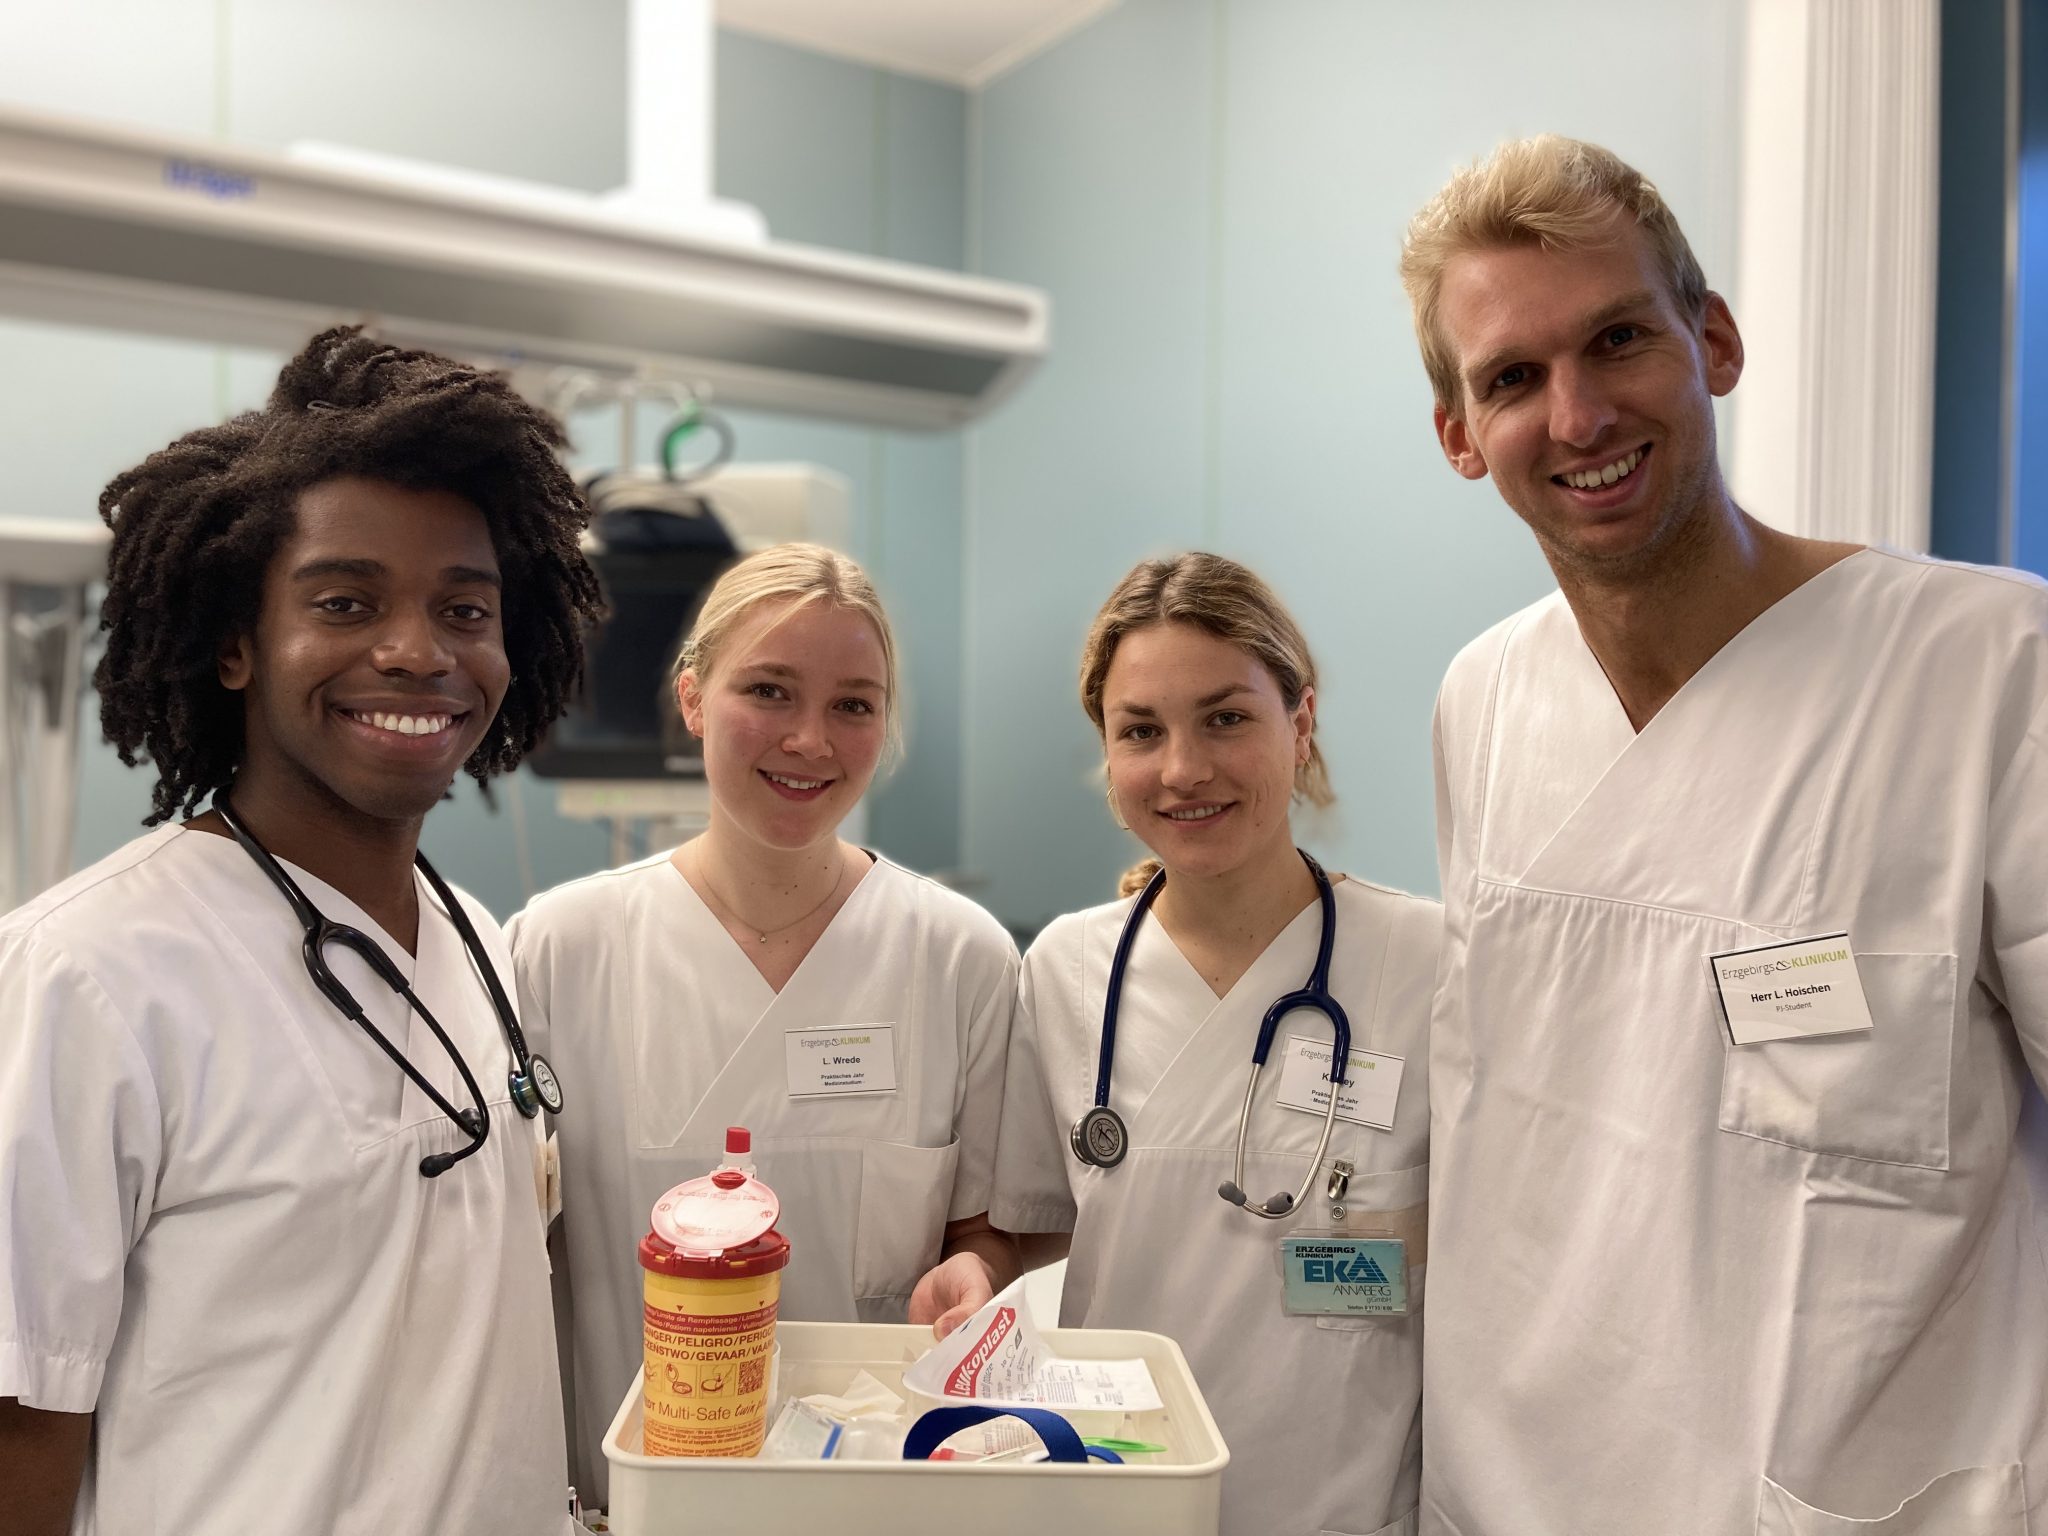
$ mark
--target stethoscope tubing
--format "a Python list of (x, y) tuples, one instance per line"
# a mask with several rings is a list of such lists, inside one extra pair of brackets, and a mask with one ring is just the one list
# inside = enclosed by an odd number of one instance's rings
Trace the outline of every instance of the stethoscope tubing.
[(324, 961), (323, 945), (332, 941), (368, 960), (355, 941), (370, 942), (365, 935), (319, 916), (320, 932), (307, 934), (303, 946), (309, 971), (317, 966), (316, 985), (323, 972), (334, 988), (320, 987), (350, 1020), (363, 1030), (420, 1090), (471, 1139), (472, 1143), (456, 1152), (447, 1166), (476, 1152), (488, 1136), (490, 1127), (489, 1109), (464, 1058), (428, 1008), (401, 976), (394, 990), (421, 1019), (450, 1056), (475, 1107), (459, 1111), (380, 1029)]
[[(1351, 1029), (1348, 1016), (1329, 989), (1329, 972), (1334, 950), (1335, 906), (1333, 887), (1317, 861), (1303, 851), (1302, 856), (1316, 880), (1321, 911), (1317, 957), (1305, 986), (1274, 1001), (1262, 1019), (1238, 1130), (1231, 1182), (1219, 1188), (1219, 1196), (1256, 1216), (1271, 1220), (1285, 1219), (1303, 1206), (1329, 1148), (1350, 1051)], [(1300, 1187), (1291, 1197), (1284, 1192), (1263, 1202), (1252, 1203), (1243, 1190), (1249, 1122), (1259, 1082), (1280, 1022), (1290, 1014), (1303, 1009), (1322, 1013), (1332, 1027), (1332, 1065), (1329, 1100), (1317, 1144)]]
[[(311, 981), (336, 1009), (362, 1030), (421, 1092), (469, 1138), (464, 1146), (421, 1158), (421, 1173), (435, 1178), (482, 1148), (491, 1130), (490, 1112), (480, 1088), (459, 1048), (379, 944), (358, 929), (327, 919), (273, 855), (236, 816), (225, 792), (214, 797), (213, 806), (234, 838), (286, 900), (303, 928), (302, 956)], [(450, 1058), (475, 1107), (459, 1110), (374, 1023), (353, 993), (325, 961), (324, 949), (332, 942), (355, 954), (418, 1015)], [(451, 922), (485, 984), (514, 1057), (514, 1079), (531, 1072), (531, 1058), (511, 1004), (474, 928), (453, 892), (422, 853), (416, 851), (414, 860)]]
[[(1265, 1219), (1282, 1219), (1302, 1207), (1329, 1147), (1353, 1036), (1347, 1014), (1328, 988), (1336, 925), (1334, 890), (1326, 874), (1314, 857), (1297, 849), (1317, 884), (1320, 923), (1317, 956), (1305, 986), (1280, 997), (1266, 1010), (1256, 1038), (1250, 1074), (1239, 1119), (1231, 1181), (1219, 1188), (1220, 1196)], [(1242, 1191), (1250, 1119), (1258, 1086), (1281, 1020), (1301, 1009), (1322, 1013), (1332, 1027), (1333, 1046), (1330, 1096), (1317, 1146), (1300, 1190), (1290, 1197), (1285, 1192), (1264, 1202), (1251, 1203)], [(1121, 994), (1129, 957), (1144, 916), (1166, 883), (1163, 868), (1148, 881), (1127, 916), (1113, 956), (1105, 1001), (1093, 1106), (1074, 1128), (1070, 1139), (1078, 1159), (1091, 1166), (1108, 1170), (1123, 1159), (1128, 1131), (1108, 1103)], [(1089, 1128), (1103, 1122), (1114, 1131), (1101, 1139), (1113, 1148), (1113, 1156), (1101, 1152)]]
[(1145, 915), (1163, 888), (1166, 880), (1166, 871), (1162, 867), (1154, 873), (1141, 891), (1124, 925), (1112, 960), (1104, 1023), (1100, 1033), (1098, 1067), (1093, 1104), (1099, 1108), (1107, 1108), (1114, 1056), (1116, 1027), (1123, 981), (1130, 953)]

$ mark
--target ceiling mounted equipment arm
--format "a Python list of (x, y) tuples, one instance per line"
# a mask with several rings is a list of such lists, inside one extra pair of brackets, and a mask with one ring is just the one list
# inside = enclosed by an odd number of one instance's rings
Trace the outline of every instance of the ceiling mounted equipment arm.
[(714, 389), (720, 402), (884, 426), (946, 429), (973, 420), (1009, 394), (1048, 349), (1048, 305), (1040, 291), (971, 276), (771, 241), (750, 243), (636, 218), (569, 193), (494, 194), (488, 187), (428, 189), (358, 170), (10, 108), (0, 108), (0, 313), (290, 352), (321, 326), (356, 319), (395, 341), (469, 355), (688, 380)]

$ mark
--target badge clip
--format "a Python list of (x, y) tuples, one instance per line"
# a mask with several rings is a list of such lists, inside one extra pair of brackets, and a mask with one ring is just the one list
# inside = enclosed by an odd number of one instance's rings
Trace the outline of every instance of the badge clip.
[(1351, 1161), (1336, 1158), (1332, 1163), (1326, 1186), (1326, 1192), (1329, 1203), (1329, 1219), (1333, 1222), (1342, 1222), (1346, 1215), (1346, 1207), (1343, 1202), (1348, 1191), (1350, 1178), (1355, 1170)]

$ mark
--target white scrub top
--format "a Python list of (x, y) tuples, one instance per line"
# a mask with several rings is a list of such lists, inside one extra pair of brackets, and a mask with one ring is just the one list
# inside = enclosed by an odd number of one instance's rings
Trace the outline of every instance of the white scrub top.
[[(467, 1140), (308, 979), (301, 927), (283, 898), (233, 840), (170, 826), (138, 840), (0, 920), (0, 1393), (37, 1409), (94, 1414), (94, 1435), (73, 1532), (177, 1533), (244, 1531), (561, 1533), (567, 1529), (560, 1406), (536, 1173), (537, 1129), (507, 1102), (508, 1043), (459, 937), (422, 881), (416, 962), (341, 893), (297, 868), (291, 871), (318, 908), (378, 940), (463, 1051), (491, 1112), (486, 1146), (435, 1180), (420, 1175), (419, 1159)], [(383, 1030), (454, 1104), (469, 1104), (445, 1050), (359, 959), (333, 947), (328, 962)], [(471, 901), (466, 910), (501, 972), (510, 962), (491, 917)]]
[[(1109, 1103), (1128, 1124), (1130, 1151), (1112, 1170), (1083, 1166), (1070, 1149), (1069, 1128), (1093, 1103), (1108, 971), (1132, 898), (1055, 920), (1027, 952), (1011, 1049), (993, 1221), (1005, 1230), (1072, 1232), (1061, 1324), (1160, 1331), (1180, 1342), (1230, 1451), (1221, 1500), (1224, 1536), (1413, 1536), (1421, 1452), (1419, 1407), (1428, 1171), (1426, 1026), (1442, 927), (1437, 904), (1349, 878), (1334, 885), (1337, 919), (1330, 987), (1353, 1027), (1353, 1048), (1405, 1059), (1391, 1131), (1338, 1121), (1307, 1208), (1296, 1220), (1265, 1220), (1224, 1202), (1258, 1027), (1271, 1002), (1303, 985), (1316, 960), (1321, 903), (1310, 902), (1220, 1001), (1156, 919), (1148, 914), (1129, 955), (1120, 1007)], [(1399, 1232), (1409, 1243), (1411, 1313), (1402, 1318), (1286, 1314), (1277, 1244), (1290, 1232), (1330, 1226), (1323, 1192), (1329, 1161), (1352, 1162), (1345, 1230)], [(1288, 1037), (1331, 1038), (1321, 1014), (1299, 1011), (1281, 1023), (1250, 1121), (1244, 1187), (1255, 1200), (1300, 1187), (1324, 1119), (1276, 1103)]]
[[(2048, 1530), (2048, 975), (2048, 592), (2036, 579), (1870, 550), (1834, 565), (1755, 619), (1636, 733), (1558, 595), (1501, 624), (1455, 661), (1438, 704), (1439, 805), (1447, 907), (1445, 969), (1433, 1029), (1433, 1303), (1427, 1348), (1424, 1530), (1463, 1536), (1675, 1532), (1696, 1536), (2012, 1536)], [(1707, 955), (1845, 931), (1875, 1027), (1864, 1033), (1735, 1045), (1718, 1003)]]
[[(914, 1283), (939, 1259), (945, 1223), (987, 1211), (1017, 962), (1010, 935), (975, 903), (885, 859), (877, 859), (778, 995), (665, 854), (546, 892), (507, 925), (528, 1028), (561, 1077), (566, 1106), (557, 1123), (562, 1173), (573, 1481), (589, 1500), (603, 1501), (609, 1487), (601, 1440), (642, 1362), (642, 1273), (636, 1253), (656, 1198), (678, 1183), (708, 1172), (722, 1159), (726, 1126), (748, 1127), (759, 1177), (777, 1193), (792, 1257), (782, 1276), (781, 1317), (792, 1320), (903, 1322)], [(892, 1030), (894, 1091), (798, 1097), (814, 1084), (791, 1075), (789, 1034), (877, 1025)]]

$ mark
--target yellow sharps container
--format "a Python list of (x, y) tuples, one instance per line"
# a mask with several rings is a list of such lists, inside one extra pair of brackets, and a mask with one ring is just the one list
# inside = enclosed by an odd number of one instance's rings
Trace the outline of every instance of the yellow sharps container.
[(669, 1191), (655, 1207), (652, 1228), (638, 1246), (644, 1284), (644, 1453), (650, 1456), (750, 1457), (757, 1454), (765, 1438), (769, 1370), (774, 1347), (781, 1274), (791, 1257), (789, 1241), (773, 1229), (780, 1201), (746, 1169), (732, 1165), (732, 1139), (728, 1139), (728, 1166)]

